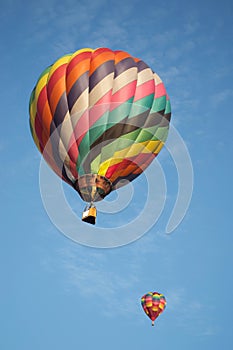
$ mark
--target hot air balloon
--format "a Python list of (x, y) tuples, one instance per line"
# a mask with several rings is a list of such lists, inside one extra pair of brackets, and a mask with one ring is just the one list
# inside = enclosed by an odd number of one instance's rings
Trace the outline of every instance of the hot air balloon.
[(96, 209), (94, 203), (101, 200), (112, 191), (126, 184), (139, 176), (159, 153), (167, 138), (171, 114), (170, 101), (163, 83), (160, 78), (146, 63), (124, 51), (101, 48), (96, 49), (84, 48), (73, 53), (63, 56), (42, 72), (31, 94), (29, 110), (30, 116), (30, 128), (32, 136), (37, 147), (50, 167), (67, 183), (73, 187), (87, 204), (81, 220), (94, 224), (96, 219)]
[(148, 293), (141, 297), (141, 304), (143, 308), (144, 311), (147, 315), (152, 321), (152, 326), (154, 326), (154, 322), (157, 317), (163, 312), (166, 306), (166, 300), (163, 294), (161, 294), (157, 292), (148, 292)]

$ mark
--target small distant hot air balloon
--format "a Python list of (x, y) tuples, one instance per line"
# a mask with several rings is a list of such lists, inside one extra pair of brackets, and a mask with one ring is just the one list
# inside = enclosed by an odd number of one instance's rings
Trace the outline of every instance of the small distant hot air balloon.
[(42, 72), (31, 94), (30, 103), (30, 125), (32, 136), (36, 145), (46, 161), (55, 172), (59, 176), (76, 190), (84, 201), (90, 204), (83, 213), (82, 220), (94, 224), (96, 216), (96, 209), (93, 203), (101, 200), (112, 191), (134, 179), (141, 174), (158, 154), (162, 148), (167, 138), (171, 114), (170, 101), (163, 83), (160, 78), (146, 63), (124, 51), (101, 48), (96, 49), (84, 48), (73, 53), (63, 56)]
[(148, 292), (148, 293), (141, 297), (141, 304), (144, 310), (147, 315), (152, 321), (152, 326), (154, 326), (154, 322), (157, 317), (163, 312), (166, 306), (166, 300), (163, 294), (161, 294), (157, 292)]

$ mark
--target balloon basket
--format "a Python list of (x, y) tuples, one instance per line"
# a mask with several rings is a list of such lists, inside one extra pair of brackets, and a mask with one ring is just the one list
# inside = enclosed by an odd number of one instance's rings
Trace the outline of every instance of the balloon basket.
[(82, 221), (86, 222), (90, 224), (95, 225), (96, 221), (97, 211), (95, 206), (91, 205), (88, 208), (87, 206), (83, 212), (82, 217)]

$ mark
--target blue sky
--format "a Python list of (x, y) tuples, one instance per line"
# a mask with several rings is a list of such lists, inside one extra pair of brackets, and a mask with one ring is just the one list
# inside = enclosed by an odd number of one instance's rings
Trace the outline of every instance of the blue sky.
[[(1, 185), (0, 306), (0, 348), (4, 350), (91, 349), (136, 349), (157, 348), (161, 350), (176, 349), (229, 349), (233, 346), (232, 327), (232, 295), (233, 291), (232, 272), (232, 220), (231, 216), (233, 128), (231, 109), (233, 94), (232, 80), (233, 66), (233, 29), (232, 22), (233, 6), (231, 1), (142, 1), (68, 1), (48, 0), (19, 2), (11, 0), (0, 4), (1, 66), (1, 126), (0, 151), (2, 164), (0, 170)], [(83, 47), (102, 47), (125, 50), (147, 62), (164, 80), (172, 105), (172, 124), (186, 143), (191, 158), (194, 175), (194, 184), (191, 203), (181, 224), (171, 234), (166, 234), (166, 227), (177, 197), (179, 188), (175, 160), (165, 148), (157, 158), (166, 180), (166, 198), (162, 212), (154, 226), (138, 240), (118, 248), (95, 248), (72, 241), (59, 231), (46, 213), (40, 193), (39, 179), (40, 156), (30, 135), (28, 120), (28, 104), (31, 91), (42, 70), (61, 56)], [(131, 220), (143, 209), (144, 192), (147, 180), (142, 175), (122, 197), (133, 196), (126, 209), (115, 215), (98, 214), (98, 224), (110, 228)], [(141, 309), (140, 298), (145, 292), (158, 290), (166, 295), (167, 307), (153, 328)], [(78, 218), (83, 208), (82, 200), (65, 184), (62, 190)], [(85, 233), (86, 226), (79, 221), (76, 235)], [(109, 197), (117, 206), (117, 197)]]

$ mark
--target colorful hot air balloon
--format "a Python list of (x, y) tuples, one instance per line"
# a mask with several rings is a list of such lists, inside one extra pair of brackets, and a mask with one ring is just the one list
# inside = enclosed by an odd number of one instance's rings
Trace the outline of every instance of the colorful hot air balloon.
[(157, 292), (148, 292), (148, 293), (141, 297), (141, 304), (143, 308), (143, 309), (147, 315), (152, 321), (152, 326), (154, 326), (154, 322), (157, 317), (163, 312), (166, 306), (166, 300), (163, 294), (161, 294)]
[(171, 113), (170, 102), (163, 83), (158, 75), (141, 60), (123, 51), (113, 51), (107, 48), (94, 49), (86, 48), (60, 58), (42, 72), (31, 94), (30, 103), (30, 124), (32, 136), (36, 145), (49, 165), (61, 178), (75, 189), (84, 201), (91, 204), (84, 213), (83, 220), (95, 224), (96, 210), (92, 203), (101, 200), (112, 191), (118, 187), (126, 184), (125, 180), (131, 181), (141, 174), (161, 150), (167, 137)]

